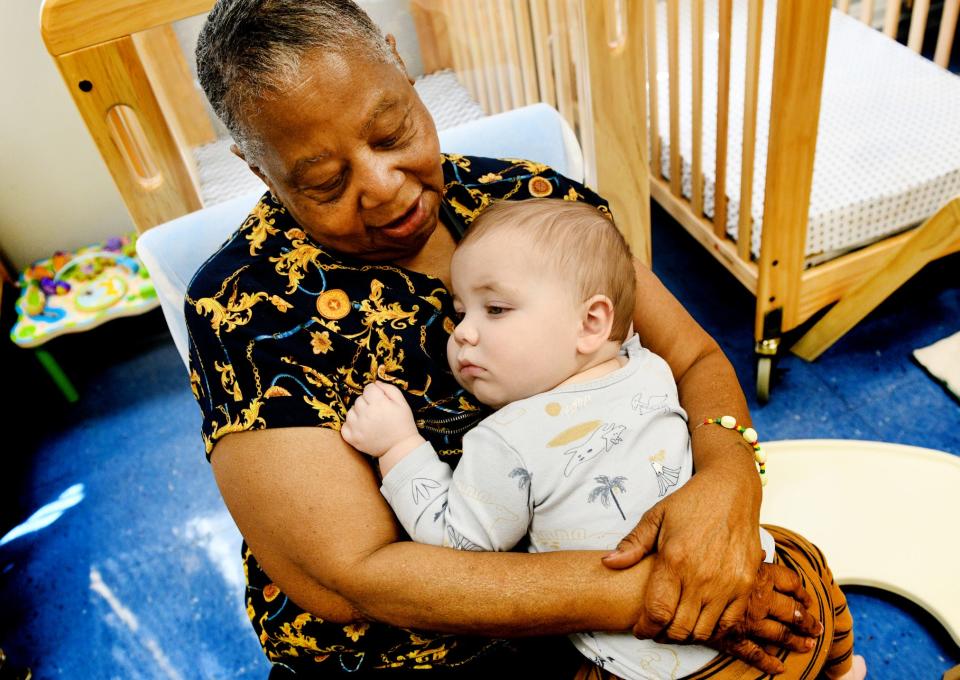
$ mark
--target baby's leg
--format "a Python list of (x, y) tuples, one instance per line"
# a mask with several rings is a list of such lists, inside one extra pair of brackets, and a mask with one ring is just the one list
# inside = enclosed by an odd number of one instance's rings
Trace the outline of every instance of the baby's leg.
[[(778, 527), (765, 526), (777, 538), (778, 560), (799, 572), (804, 572), (807, 578), (818, 583), (808, 583), (808, 591), (823, 609), (829, 606), (833, 612), (832, 621), (823, 621), (826, 629), (824, 642), (828, 644), (826, 658), (817, 677), (825, 677), (831, 680), (863, 680), (866, 674), (866, 666), (863, 658), (853, 654), (854, 639), (852, 618), (844, 595), (837, 584), (822, 552), (814, 545), (798, 534)], [(816, 593), (811, 593), (809, 586), (817, 585)]]
[(866, 666), (863, 656), (853, 655), (853, 621), (844, 595), (833, 579), (832, 573), (820, 554), (820, 558), (823, 570), (822, 575), (825, 584), (829, 584), (829, 589), (832, 600), (834, 615), (834, 626), (832, 642), (829, 649), (827, 661), (823, 669), (823, 675), (832, 680), (862, 680), (866, 675)]

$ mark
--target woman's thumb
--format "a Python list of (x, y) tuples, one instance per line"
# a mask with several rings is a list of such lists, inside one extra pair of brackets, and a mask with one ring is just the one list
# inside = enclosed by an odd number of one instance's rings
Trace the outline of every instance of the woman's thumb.
[(627, 536), (622, 539), (614, 551), (602, 558), (602, 562), (606, 567), (614, 569), (622, 569), (632, 567), (647, 555), (654, 552), (663, 516), (659, 503), (643, 514), (638, 524)]

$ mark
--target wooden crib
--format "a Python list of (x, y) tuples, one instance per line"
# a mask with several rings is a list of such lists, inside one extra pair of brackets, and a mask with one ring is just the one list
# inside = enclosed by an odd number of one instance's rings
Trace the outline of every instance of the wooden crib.
[[(777, 5), (766, 159), (762, 167), (753, 162), (757, 125), (763, 0), (735, 0), (747, 3), (745, 74), (730, 73), (732, 0), (410, 0), (426, 72), (452, 67), (463, 85), (488, 114), (539, 101), (554, 105), (573, 128), (585, 153), (587, 181), (610, 199), (619, 222), (640, 259), (650, 261), (648, 196), (652, 196), (757, 297), (754, 335), (758, 357), (758, 394), (765, 400), (780, 337), (831, 303), (841, 301), (792, 348), (807, 360), (814, 358), (928, 261), (960, 249), (960, 199), (954, 198), (919, 227), (811, 267), (804, 258), (830, 12), (830, 0), (780, 0)], [(210, 9), (212, 0), (45, 0), (42, 12), (43, 35), (136, 223), (142, 230), (202, 207), (190, 148), (213, 134), (168, 23)], [(728, 177), (726, 159), (741, 150), (728, 145), (731, 77), (744, 79), (740, 205), (751, 206), (754, 176), (765, 172), (764, 223), (758, 254), (750, 254), (755, 227), (749, 209), (741, 212), (736, 237), (727, 236)], [(707, 212), (704, 200), (704, 18), (707, 5), (717, 16), (716, 104), (713, 177), (714, 203)], [(948, 60), (960, 0), (946, 0), (936, 55), (939, 64)], [(689, 85), (690, 158), (681, 154), (681, 76)], [(910, 44), (916, 52), (922, 39), (929, 0), (914, 0)], [(680, 3), (689, 14), (690, 70), (680, 74)], [(658, 48), (665, 48), (668, 74), (666, 116), (659, 115), (664, 99), (658, 81)], [(900, 15), (900, 1), (887, 0), (886, 27), (891, 34)], [(656, 31), (658, 11), (666, 14), (665, 36)], [(861, 4), (863, 17), (873, 17), (873, 1)], [(683, 190), (685, 162), (690, 186)], [(660, 129), (669, 125), (669, 135), (661, 140)]]
[[(757, 226), (751, 214), (758, 109), (763, 0), (747, 0), (745, 72), (730, 76), (732, 0), (690, 0), (690, 75), (679, 72), (680, 1), (665, 2), (666, 31), (656, 31), (655, 2), (646, 2), (651, 145), (651, 195), (757, 297), (754, 333), (758, 358), (757, 388), (761, 401), (768, 397), (772, 363), (783, 335), (835, 301), (841, 301), (800, 339), (791, 351), (812, 361), (927, 262), (960, 249), (960, 197), (955, 195), (920, 226), (813, 266), (806, 262), (805, 250), (831, 6), (829, 0), (781, 0), (777, 5), (763, 204), (763, 223), (759, 253), (750, 253)], [(713, 206), (709, 217), (704, 206), (704, 19), (705, 3), (718, 12), (716, 92), (715, 151)], [(729, 235), (727, 208), (729, 197), (727, 155), (741, 150), (728, 148), (731, 77), (744, 78), (742, 149), (739, 205), (743, 206), (734, 235)], [(942, 14), (935, 59), (941, 67), (948, 62), (960, 2), (948, 0)], [(663, 50), (667, 53), (669, 137), (661, 140), (657, 54)], [(690, 159), (681, 158), (680, 94), (684, 77), (689, 81)], [(914, 1), (908, 46), (919, 52), (930, 2)], [(887, 1), (883, 30), (893, 37), (901, 11), (899, 0)], [(863, 21), (873, 18), (874, 2), (861, 3)], [(689, 163), (690, 188), (682, 187), (684, 161)], [(668, 161), (661, 163), (661, 142), (669, 145)], [(849, 2), (840, 2), (840, 11), (847, 11)]]

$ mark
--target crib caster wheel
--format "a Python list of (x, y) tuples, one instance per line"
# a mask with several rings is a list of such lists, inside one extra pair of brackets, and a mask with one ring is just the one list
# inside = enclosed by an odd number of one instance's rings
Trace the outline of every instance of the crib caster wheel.
[(780, 338), (770, 338), (756, 342), (755, 351), (757, 358), (757, 367), (756, 390), (759, 403), (763, 404), (768, 403), (773, 373), (773, 366), (779, 347)]
[(773, 357), (758, 357), (757, 369), (756, 390), (758, 401), (762, 404), (768, 403), (769, 399), (772, 374)]

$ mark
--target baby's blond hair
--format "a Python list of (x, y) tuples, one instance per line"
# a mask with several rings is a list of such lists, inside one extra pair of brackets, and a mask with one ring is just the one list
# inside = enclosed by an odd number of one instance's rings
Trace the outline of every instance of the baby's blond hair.
[(634, 309), (636, 290), (633, 262), (629, 247), (610, 217), (584, 202), (555, 199), (500, 200), (486, 208), (475, 220), (460, 243), (461, 247), (492, 233), (509, 230), (528, 239), (533, 251), (566, 280), (571, 281), (578, 301), (584, 301), (597, 294), (606, 295), (614, 305), (614, 317), (610, 339), (622, 342), (627, 338)]

